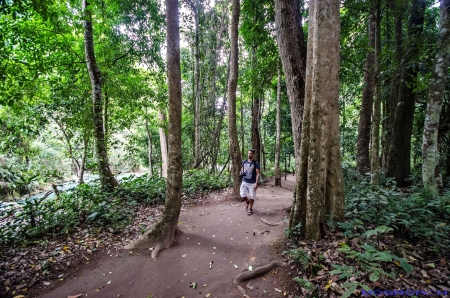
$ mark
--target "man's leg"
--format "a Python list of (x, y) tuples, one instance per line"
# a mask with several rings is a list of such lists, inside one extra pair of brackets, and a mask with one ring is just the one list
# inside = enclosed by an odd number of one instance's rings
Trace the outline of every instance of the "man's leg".
[(244, 201), (244, 200), (246, 201), (246, 205), (245, 209), (247, 210), (249, 206), (248, 191), (249, 190), (245, 187), (244, 182), (241, 183), (240, 192), (241, 200)]
[(252, 208), (254, 203), (254, 201), (256, 197), (256, 190), (255, 190), (253, 185), (251, 183), (248, 188), (248, 197), (250, 197), (249, 203), (248, 214), (249, 215), (253, 214)]

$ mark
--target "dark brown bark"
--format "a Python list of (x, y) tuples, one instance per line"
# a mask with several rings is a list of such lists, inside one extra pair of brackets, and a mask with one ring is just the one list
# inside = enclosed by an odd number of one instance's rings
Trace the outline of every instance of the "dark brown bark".
[(368, 35), (369, 41), (368, 46), (369, 50), (367, 54), (366, 59), (364, 78), (364, 87), (362, 96), (361, 111), (360, 109), (358, 132), (356, 158), (357, 170), (363, 175), (370, 171), (370, 162), (369, 153), (371, 129), (371, 122), (373, 102), (375, 82), (374, 72), (375, 70), (375, 24), (374, 15), (371, 14), (368, 21)]
[(228, 122), (229, 148), (232, 161), (231, 172), (233, 179), (233, 189), (235, 198), (239, 198), (240, 179), (239, 174), (242, 159), (241, 157), (238, 139), (236, 120), (236, 97), (238, 74), (238, 33), (240, 9), (240, 0), (232, 0), (232, 12), (230, 36), (230, 49), (231, 53), (230, 60), (230, 73), (228, 87)]
[(94, 48), (92, 22), (92, 12), (87, 8), (89, 4), (88, 0), (83, 0), (84, 22), (85, 32), (84, 30), (85, 53), (87, 63), (87, 67), (89, 74), (92, 87), (93, 109), (94, 132), (96, 155), (100, 179), (102, 187), (108, 189), (112, 189), (119, 185), (111, 171), (109, 165), (109, 160), (106, 146), (102, 114), (103, 104), (101, 80), (101, 73), (97, 65)]
[(292, 128), (294, 143), (294, 147), (296, 166), (295, 172), (299, 173), (299, 166), (302, 123), (303, 108), (305, 97), (305, 86), (306, 56), (307, 52), (302, 27), (300, 4), (300, 0), (275, 0), (275, 18), (277, 30), (277, 41), (280, 55), (284, 72), (291, 112)]
[(391, 95), (385, 104), (386, 108), (383, 127), (384, 133), (383, 132), (382, 166), (383, 172), (387, 172), (387, 167), (390, 143), (394, 122), (396, 109), (398, 101), (398, 97), (400, 81), (400, 69), (402, 53), (402, 48), (403, 36), (402, 25), (405, 6), (404, 4), (393, 1), (388, 1), (388, 6), (394, 17), (394, 49), (393, 60), (391, 64), (391, 68), (392, 74), (391, 79)]
[(411, 14), (408, 29), (408, 36), (411, 41), (410, 47), (403, 57), (404, 65), (405, 68), (402, 74), (399, 89), (399, 98), (396, 110), (390, 144), (389, 154), (387, 166), (387, 176), (395, 178), (398, 186), (408, 186), (407, 180), (410, 175), (411, 137), (413, 125), (416, 95), (414, 91), (416, 85), (415, 80), (417, 76), (417, 68), (414, 64), (414, 60), (418, 52), (418, 46), (421, 41), (420, 36), (423, 29), (424, 17), (426, 2), (425, 0), (414, 0), (412, 6)]
[(373, 107), (371, 143), (371, 184), (375, 185), (379, 184), (380, 170), (379, 150), (380, 146), (380, 135), (381, 101), (381, 82), (380, 77), (381, 53), (381, 0), (376, 1), (375, 29), (375, 97)]
[(166, 0), (167, 38), (167, 60), (169, 95), (169, 116), (168, 143), (168, 175), (166, 185), (166, 197), (164, 209), (161, 220), (148, 232), (143, 235), (136, 241), (126, 248), (144, 248), (154, 247), (152, 254), (152, 258), (156, 258), (157, 254), (162, 250), (170, 247), (175, 239), (175, 234), (181, 207), (182, 171), (181, 132), (181, 112), (182, 110), (181, 97), (180, 43), (178, 5), (178, 0)]
[(252, 114), (252, 123), (251, 128), (252, 130), (251, 135), (252, 147), (255, 151), (254, 158), (257, 161), (261, 162), (261, 146), (260, 125), (260, 110), (261, 100), (259, 96), (257, 96), (253, 99)]

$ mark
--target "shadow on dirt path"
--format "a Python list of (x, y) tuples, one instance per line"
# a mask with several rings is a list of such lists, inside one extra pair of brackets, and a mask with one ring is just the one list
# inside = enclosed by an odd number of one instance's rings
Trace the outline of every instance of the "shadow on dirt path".
[[(150, 260), (150, 250), (114, 252), (99, 254), (71, 277), (67, 278), (59, 287), (39, 296), (43, 298), (51, 298), (81, 295), (80, 297), (131, 297), (136, 298), (159, 297), (211, 297), (243, 297), (233, 283), (234, 278), (250, 266), (254, 268), (279, 259), (280, 255), (275, 253), (274, 247), (282, 237), (288, 215), (283, 209), (291, 205), (294, 176), (290, 175), (286, 180), (282, 180), (283, 187), (273, 187), (273, 180), (268, 181), (258, 188), (257, 194), (258, 198), (253, 207), (254, 215), (247, 216), (244, 203), (218, 197), (203, 205), (190, 207), (180, 213), (179, 230), (176, 241), (171, 248), (161, 251), (156, 260)], [(276, 270), (243, 283), (250, 297), (283, 297), (283, 285), (277, 284)], [(260, 218), (280, 224), (276, 226), (267, 225)], [(191, 282), (197, 283), (196, 289), (190, 287)]]

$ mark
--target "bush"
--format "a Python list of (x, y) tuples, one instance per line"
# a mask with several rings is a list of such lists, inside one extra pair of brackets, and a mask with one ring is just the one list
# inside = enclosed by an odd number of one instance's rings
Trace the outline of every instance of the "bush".
[(364, 232), (362, 227), (369, 226), (386, 226), (392, 228), (396, 234), (408, 239), (415, 240), (431, 240), (436, 247), (444, 247), (450, 245), (450, 191), (438, 196), (433, 196), (423, 190), (411, 193), (406, 193), (397, 188), (392, 179), (384, 178), (382, 184), (378, 185), (370, 185), (367, 178), (353, 174), (346, 173), (346, 217), (349, 221), (338, 224), (345, 232), (349, 236), (356, 236)]
[[(116, 230), (120, 230), (131, 222), (139, 204), (161, 204), (165, 201), (166, 179), (154, 176), (150, 177), (144, 175), (139, 177), (132, 176), (123, 179), (120, 185), (113, 192), (105, 192), (98, 183), (92, 183), (79, 185), (72, 191), (61, 194), (59, 198), (37, 199), (28, 199), (22, 202), (17, 206), (10, 208), (0, 208), (0, 220), (4, 219), (7, 223), (0, 229), (0, 243), (10, 243), (31, 240), (44, 236), (56, 236), (71, 232), (77, 227), (86, 227), (100, 228), (110, 227)], [(229, 178), (220, 178), (204, 171), (192, 170), (185, 173), (183, 177), (183, 194), (188, 197), (199, 192), (203, 193), (223, 188), (230, 184)]]

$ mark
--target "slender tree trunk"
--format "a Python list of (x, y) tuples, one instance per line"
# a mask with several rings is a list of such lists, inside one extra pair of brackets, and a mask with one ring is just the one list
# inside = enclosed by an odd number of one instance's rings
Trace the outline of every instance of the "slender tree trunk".
[(240, 124), (241, 142), (241, 156), (245, 156), (245, 139), (244, 120), (244, 102), (242, 98), (242, 94), (241, 93), (240, 104), (240, 113), (241, 115), (240, 120)]
[(192, 8), (194, 13), (195, 25), (195, 67), (194, 71), (195, 99), (194, 132), (195, 135), (194, 150), (194, 155), (195, 163), (196, 167), (200, 167), (201, 159), (201, 141), (200, 137), (201, 131), (201, 126), (200, 122), (201, 118), (200, 104), (200, 61), (199, 38), (199, 0), (194, 0), (192, 4)]
[(281, 101), (281, 65), (279, 65), (278, 72), (277, 91), (276, 114), (276, 133), (275, 156), (275, 186), (281, 186), (281, 181), (280, 158), (281, 136), (281, 109), (280, 105)]
[(238, 139), (236, 120), (236, 95), (238, 79), (238, 33), (240, 9), (240, 0), (232, 0), (232, 12), (230, 36), (230, 72), (228, 88), (228, 123), (229, 147), (232, 163), (231, 172), (233, 179), (233, 189), (235, 198), (239, 198), (240, 183), (239, 170), (240, 172), (242, 158), (241, 157)]
[(159, 128), (160, 141), (161, 153), (162, 165), (161, 170), (162, 168), (161, 175), (163, 177), (168, 177), (168, 154), (167, 150), (166, 129), (167, 125), (166, 124), (166, 120), (163, 111), (159, 110), (158, 115), (160, 123)]
[(175, 234), (178, 222), (181, 206), (182, 174), (181, 129), (181, 118), (182, 106), (180, 58), (179, 31), (178, 0), (166, 0), (167, 38), (167, 60), (169, 95), (169, 133), (168, 137), (169, 157), (169, 167), (166, 185), (166, 197), (164, 209), (161, 220), (148, 232), (143, 235), (131, 245), (126, 248), (145, 248), (154, 247), (152, 254), (152, 258), (156, 258), (159, 251), (170, 247), (175, 239)]
[(378, 0), (377, 4), (375, 20), (375, 67), (376, 67), (375, 72), (376, 76), (375, 83), (375, 98), (373, 110), (372, 142), (371, 155), (371, 183), (375, 185), (379, 183), (380, 166), (379, 161), (379, 150), (380, 138), (379, 133), (380, 129), (381, 101), (381, 82), (380, 78), (381, 52), (381, 4), (380, 0)]
[(105, 94), (104, 98), (103, 117), (103, 129), (105, 137), (105, 141), (107, 144), (108, 136), (108, 121), (109, 103), (109, 99), (107, 87), (107, 74), (104, 74), (102, 80), (102, 84), (104, 87), (104, 94)]
[(343, 177), (341, 165), (339, 125), (339, 45), (340, 26), (339, 0), (310, 0), (309, 6), (307, 71), (305, 110), (303, 118), (303, 127), (300, 152), (300, 170), (297, 174), (297, 180), (299, 184), (294, 197), (293, 209), (291, 213), (290, 225), (292, 237), (292, 229), (301, 223), (301, 230), (306, 239), (315, 240), (320, 237), (320, 227), (325, 225), (327, 218), (336, 221), (344, 221), (344, 194)]
[(147, 132), (148, 144), (148, 159), (149, 165), (148, 174), (150, 178), (153, 174), (152, 171), (152, 149), (151, 134), (148, 123), (147, 114), (146, 112), (145, 124), (146, 132)]
[(416, 94), (414, 90), (416, 85), (416, 81), (418, 71), (413, 62), (419, 51), (420, 36), (423, 29), (426, 0), (413, 0), (412, 9), (408, 30), (408, 35), (412, 42), (411, 47), (403, 57), (404, 65), (407, 66), (402, 75), (399, 90), (399, 100), (396, 109), (391, 139), (387, 168), (387, 176), (395, 178), (398, 186), (402, 187), (408, 185), (407, 179), (410, 175), (411, 151), (411, 138), (414, 118), (415, 102)]
[(86, 0), (83, 0), (84, 22), (84, 28), (85, 54), (87, 62), (87, 67), (89, 74), (92, 87), (93, 109), (94, 131), (94, 135), (96, 147), (96, 152), (99, 174), (102, 187), (108, 189), (112, 189), (119, 185), (111, 171), (109, 165), (109, 160), (106, 147), (105, 136), (103, 128), (102, 107), (103, 109), (102, 98), (101, 74), (96, 62), (93, 39), (92, 20), (91, 12), (88, 8), (90, 3)]
[(367, 52), (364, 77), (364, 87), (362, 96), (361, 111), (360, 109), (358, 132), (356, 157), (357, 169), (362, 175), (370, 171), (370, 164), (369, 151), (370, 145), (371, 123), (375, 80), (374, 76), (375, 70), (375, 17), (371, 14), (368, 21), (368, 37), (369, 41), (368, 45), (369, 51)]
[[(278, 46), (286, 81), (288, 95), (291, 111), (292, 129), (294, 141), (295, 163), (296, 167), (295, 172), (299, 174), (302, 119), (305, 96), (305, 82), (306, 56), (307, 52), (303, 34), (300, 5), (300, 0), (275, 0), (275, 17), (277, 32), (277, 40)], [(295, 183), (298, 187), (298, 182)]]
[(84, 182), (84, 177), (85, 167), (88, 149), (89, 142), (89, 138), (87, 132), (84, 132), (83, 135), (83, 149), (81, 162), (80, 167), (80, 171), (78, 177), (78, 182), (79, 184), (83, 184)]
[(79, 178), (80, 170), (80, 164), (79, 162), (74, 155), (72, 146), (71, 139), (67, 133), (66, 130), (62, 124), (58, 120), (54, 119), (53, 119), (60, 129), (62, 133), (67, 144), (67, 148), (69, 155), (69, 156), (76, 171), (76, 174)]
[(442, 180), (439, 167), (439, 148), (438, 135), (442, 103), (448, 74), (448, 70), (450, 58), (450, 0), (440, 0), (440, 16), (439, 37), (430, 87), (429, 96), (425, 118), (422, 149), (422, 179), (425, 188), (434, 194), (443, 189)]
[[(214, 139), (215, 145), (214, 150), (212, 158), (211, 163), (212, 172), (215, 172), (215, 168), (217, 163), (217, 159), (219, 154), (220, 146), (220, 134), (222, 129), (223, 123), (223, 119), (225, 114), (227, 98), (227, 90), (229, 74), (230, 70), (230, 66), (228, 66), (227, 71), (227, 79), (226, 86), (220, 111), (219, 119), (216, 127), (215, 134), (215, 141)], [(228, 61), (228, 65), (230, 65), (229, 60), (230, 60), (230, 56), (229, 55)]]

